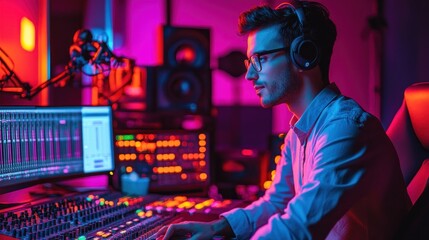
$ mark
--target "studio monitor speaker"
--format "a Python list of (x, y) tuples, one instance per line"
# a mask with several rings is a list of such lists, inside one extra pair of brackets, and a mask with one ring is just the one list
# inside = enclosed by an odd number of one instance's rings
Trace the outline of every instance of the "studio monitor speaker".
[(164, 66), (158, 66), (156, 67), (152, 67), (148, 73), (148, 81), (155, 85), (155, 107), (155, 111), (161, 113), (188, 114), (197, 114), (206, 115), (210, 114), (212, 103), (212, 96), (211, 92), (212, 86), (212, 74), (211, 69), (198, 69), (190, 67), (185, 67), (175, 68)]
[(169, 67), (188, 67), (202, 69), (206, 69), (210, 68), (210, 29), (206, 28), (193, 28), (170, 26), (163, 26), (162, 32), (163, 65)]

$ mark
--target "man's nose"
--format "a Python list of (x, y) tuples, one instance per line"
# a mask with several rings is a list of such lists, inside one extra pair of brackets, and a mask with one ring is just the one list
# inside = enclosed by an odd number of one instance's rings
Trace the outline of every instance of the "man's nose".
[(258, 72), (253, 68), (254, 67), (250, 65), (247, 69), (245, 76), (245, 79), (251, 81), (256, 80), (258, 77)]

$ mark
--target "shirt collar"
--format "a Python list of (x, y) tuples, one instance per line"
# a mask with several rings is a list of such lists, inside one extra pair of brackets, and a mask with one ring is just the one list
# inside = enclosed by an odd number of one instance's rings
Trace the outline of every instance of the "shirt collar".
[(302, 145), (303, 144), (309, 133), (322, 112), (333, 99), (337, 96), (341, 94), (338, 88), (335, 83), (332, 83), (327, 86), (318, 94), (316, 96), (304, 112), (300, 119), (297, 119), (296, 116), (293, 116), (290, 122), (291, 128), (295, 133), (298, 137)]

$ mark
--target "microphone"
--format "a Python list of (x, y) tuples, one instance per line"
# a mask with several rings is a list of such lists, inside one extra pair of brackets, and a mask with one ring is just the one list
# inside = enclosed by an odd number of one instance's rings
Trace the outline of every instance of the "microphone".
[(78, 68), (78, 69), (91, 62), (95, 53), (98, 48), (93, 40), (93, 36), (91, 32), (87, 29), (80, 29), (75, 32), (73, 39), (73, 43), (69, 49), (69, 54), (71, 59), (71, 63), (72, 67)]
[(93, 36), (90, 30), (86, 29), (80, 29), (76, 31), (73, 37), (73, 42), (74, 44), (83, 45), (87, 43), (92, 43), (93, 39)]
[(99, 41), (95, 40), (90, 30), (86, 29), (80, 29), (75, 32), (73, 39), (73, 45), (69, 47), (69, 52), (71, 60), (71, 65), (76, 68), (81, 68), (87, 64), (109, 64), (112, 59), (118, 59), (106, 44), (107, 40), (107, 36), (101, 37)]

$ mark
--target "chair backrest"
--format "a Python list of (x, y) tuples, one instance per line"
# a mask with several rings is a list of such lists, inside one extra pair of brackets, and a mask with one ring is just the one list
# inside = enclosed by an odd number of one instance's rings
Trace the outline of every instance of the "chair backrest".
[(395, 146), (399, 156), (401, 167), (406, 183), (409, 184), (412, 180), (423, 164), (424, 160), (429, 159), (429, 82), (423, 82), (411, 85), (404, 91), (404, 99), (402, 105), (396, 114), (387, 130), (387, 133)]
[(395, 115), (387, 131), (387, 135), (389, 136), (396, 148), (399, 158), (402, 172), (407, 185), (407, 190), (413, 204), (411, 211), (401, 228), (396, 239), (426, 239), (429, 234), (429, 228), (426, 226), (429, 221), (429, 186), (428, 182), (429, 176), (429, 82), (416, 83), (410, 86), (405, 90), (403, 103)]

